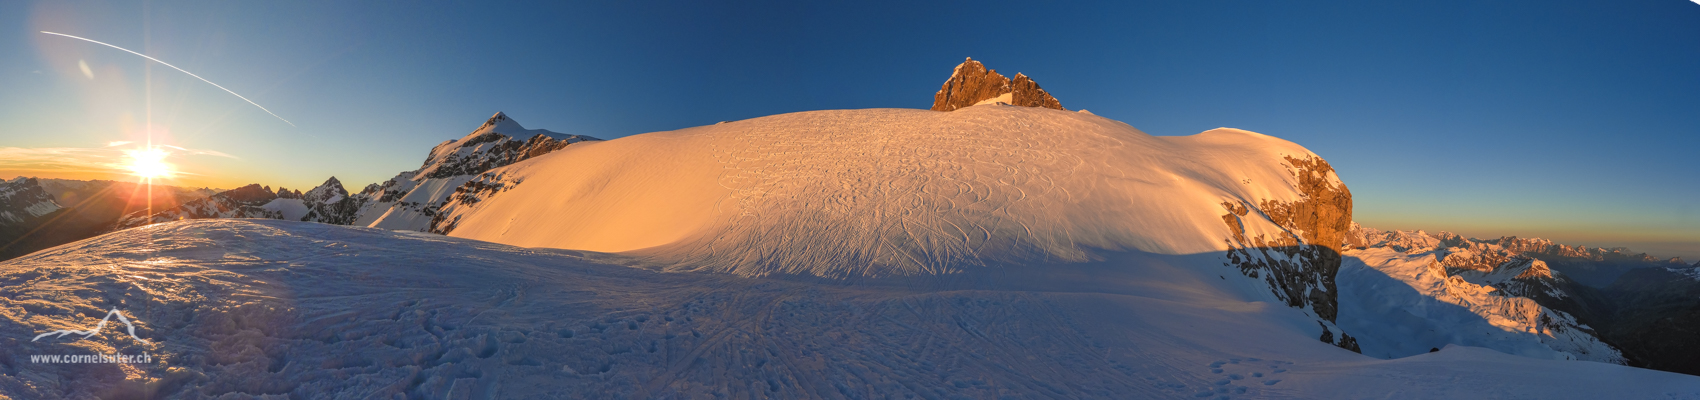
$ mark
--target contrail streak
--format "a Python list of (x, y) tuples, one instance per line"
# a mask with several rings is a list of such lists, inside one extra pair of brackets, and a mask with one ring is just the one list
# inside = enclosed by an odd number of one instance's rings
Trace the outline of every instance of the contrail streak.
[(196, 78), (221, 89), (261, 109), (271, 115), (287, 123), (293, 127), (296, 126), (292, 123), (254, 102), (230, 90), (188, 71), (152, 57), (114, 45), (94, 40), (65, 34), (45, 31), (39, 31), (42, 33), (66, 37), (90, 42), (110, 47), (136, 55), (172, 68)]

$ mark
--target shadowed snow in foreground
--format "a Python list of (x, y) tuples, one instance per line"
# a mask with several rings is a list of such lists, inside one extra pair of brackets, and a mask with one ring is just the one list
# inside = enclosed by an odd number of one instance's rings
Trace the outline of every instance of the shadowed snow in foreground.
[[(1218, 265), (1218, 254), (1170, 255), (1119, 252), (1101, 262), (972, 270), (959, 275), (842, 282), (688, 272), (666, 273), (633, 257), (600, 253), (529, 249), (433, 235), (267, 220), (205, 220), (163, 224), (106, 235), (0, 263), (0, 394), (17, 398), (110, 396), (167, 397), (238, 396), (486, 398), (715, 397), (752, 398), (877, 397), (965, 398), (1338, 397), (1513, 398), (1680, 398), (1700, 396), (1700, 378), (1592, 362), (1537, 360), (1464, 346), (1391, 361), (1366, 357), (1317, 341), (1313, 318), (1270, 300), (1266, 290)], [(90, 328), (113, 307), (131, 317), (144, 344), (110, 328), (89, 339), (28, 341), (43, 331)], [(29, 354), (149, 353), (155, 362), (140, 364), (32, 364)]]

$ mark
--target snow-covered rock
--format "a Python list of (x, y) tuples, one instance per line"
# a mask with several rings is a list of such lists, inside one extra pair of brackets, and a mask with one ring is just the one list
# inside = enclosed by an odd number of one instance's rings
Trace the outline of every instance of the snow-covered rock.
[(589, 136), (562, 134), (542, 129), (527, 129), (499, 111), (471, 133), (461, 139), (446, 141), (433, 148), (420, 169), (404, 172), (376, 187), (369, 187), (360, 194), (366, 197), (351, 223), (355, 225), (391, 229), (430, 231), (440, 212), (457, 189), (487, 171), (559, 150), (575, 143), (601, 140)]
[(0, 181), (0, 225), (13, 225), (20, 226), (28, 224), (38, 218), (61, 209), (62, 208), (48, 191), (44, 190), (36, 178), (18, 177), (9, 181)]
[(303, 194), (302, 198), (308, 209), (307, 214), (298, 220), (339, 225), (348, 225), (353, 223), (361, 207), (372, 199), (368, 196), (351, 195), (337, 178), (333, 176), (322, 184)]

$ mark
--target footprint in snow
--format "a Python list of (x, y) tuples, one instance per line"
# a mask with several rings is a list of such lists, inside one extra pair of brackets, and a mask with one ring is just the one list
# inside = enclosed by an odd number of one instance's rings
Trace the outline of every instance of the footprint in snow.
[(1271, 386), (1276, 384), (1280, 382), (1282, 380), (1277, 379), (1273, 379), (1271, 380), (1267, 380), (1262, 383), (1267, 386)]

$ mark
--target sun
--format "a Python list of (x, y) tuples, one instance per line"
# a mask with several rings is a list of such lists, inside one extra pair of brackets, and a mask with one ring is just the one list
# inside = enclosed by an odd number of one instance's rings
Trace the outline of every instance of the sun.
[(172, 165), (163, 160), (172, 154), (155, 147), (148, 147), (140, 149), (124, 151), (130, 162), (123, 167), (130, 171), (132, 175), (147, 179), (162, 178), (171, 178), (175, 172)]

